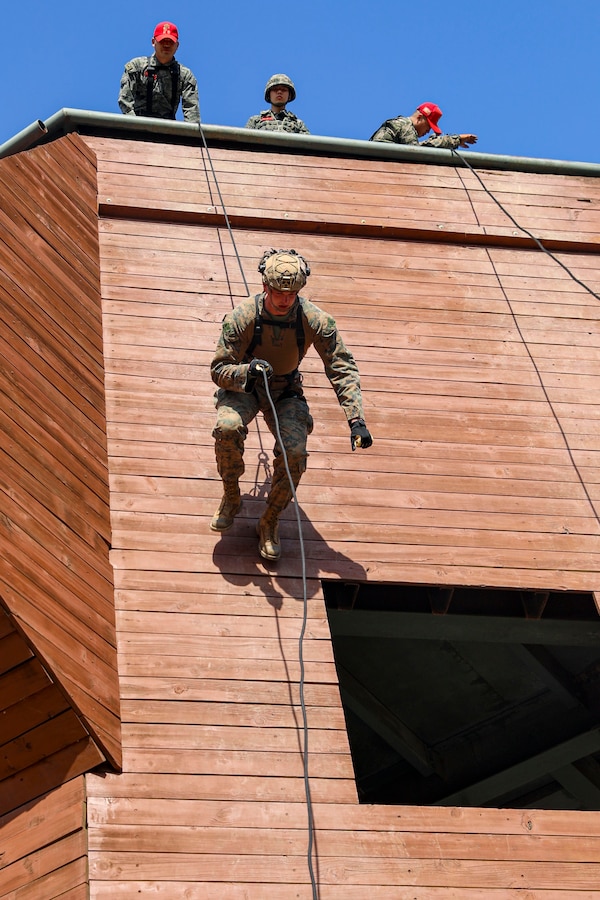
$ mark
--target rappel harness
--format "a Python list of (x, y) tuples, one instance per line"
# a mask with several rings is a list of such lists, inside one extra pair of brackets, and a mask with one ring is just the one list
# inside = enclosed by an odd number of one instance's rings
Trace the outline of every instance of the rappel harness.
[[(281, 321), (264, 316), (261, 312), (259, 304), (259, 297), (262, 295), (255, 295), (255, 307), (256, 311), (254, 323), (254, 333), (246, 351), (245, 356), (248, 360), (252, 357), (254, 349), (262, 343), (263, 326), (268, 325), (285, 329), (295, 328), (298, 351), (298, 366), (303, 359), (305, 344), (305, 334), (303, 324), (302, 306), (300, 298), (298, 298), (296, 317), (288, 321)], [(293, 384), (296, 379), (298, 372), (298, 367), (283, 377), (287, 380), (289, 385)]]
[(246, 356), (251, 356), (255, 348), (262, 344), (262, 333), (264, 324), (286, 329), (295, 328), (300, 363), (304, 355), (305, 337), (302, 319), (302, 308), (300, 298), (298, 301), (296, 316), (295, 320), (282, 321), (263, 316), (260, 310), (259, 301), (260, 295), (255, 295), (255, 305), (256, 313), (254, 323), (254, 333), (246, 352)]
[[(153, 93), (154, 85), (158, 77), (157, 70), (160, 68), (168, 68), (171, 75), (171, 119), (175, 119), (177, 108), (179, 104), (179, 85), (180, 67), (177, 61), (173, 59), (169, 66), (158, 65), (154, 67), (149, 66), (144, 70), (144, 74), (147, 78), (146, 87), (146, 110), (145, 114), (149, 117), (152, 117), (153, 97)], [(149, 56), (148, 62), (151, 60)]]

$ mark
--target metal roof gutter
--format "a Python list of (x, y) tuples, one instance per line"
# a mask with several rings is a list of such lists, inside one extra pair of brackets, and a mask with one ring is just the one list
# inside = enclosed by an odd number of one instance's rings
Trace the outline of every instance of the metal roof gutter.
[[(310, 135), (298, 135), (202, 124), (202, 130), (208, 144), (213, 143), (239, 144), (249, 147), (257, 146), (274, 151), (314, 153), (326, 156), (396, 160), (456, 167), (460, 157), (448, 150)], [(201, 140), (198, 125), (184, 122), (64, 108), (44, 122), (38, 120), (0, 146), (0, 159), (72, 132), (118, 135), (138, 139), (167, 138), (175, 142), (194, 143)], [(460, 152), (473, 168), (594, 177), (600, 177), (600, 164), (466, 152)]]
[[(12, 155), (28, 148), (40, 140), (43, 136), (47, 134), (47, 128), (43, 121), (38, 119), (0, 146), (0, 157)], [(5, 147), (7, 152), (3, 153)]]

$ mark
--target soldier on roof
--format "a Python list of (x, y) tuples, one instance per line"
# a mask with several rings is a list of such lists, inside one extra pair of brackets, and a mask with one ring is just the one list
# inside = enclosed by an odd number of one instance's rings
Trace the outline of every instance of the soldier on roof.
[(310, 132), (302, 120), (286, 109), (286, 105), (296, 99), (296, 92), (294, 84), (286, 74), (274, 74), (268, 81), (265, 87), (265, 101), (271, 103), (271, 108), (249, 118), (246, 124), (245, 128), (273, 131), (281, 131), (292, 133), (309, 134)]
[(178, 29), (172, 22), (160, 22), (156, 26), (152, 40), (154, 52), (150, 57), (140, 57), (130, 60), (125, 66), (121, 81), (118, 102), (123, 114), (175, 120), (180, 101), (182, 108), (183, 116), (186, 121), (196, 123), (200, 122), (197, 81), (190, 69), (180, 64), (174, 57), (179, 46)]
[[(423, 146), (449, 149), (454, 150), (460, 147), (466, 148), (470, 145), (477, 142), (477, 135), (471, 134), (442, 134), (438, 124), (439, 120), (442, 116), (442, 110), (435, 103), (422, 103), (410, 117), (399, 116), (385, 121), (371, 137), (371, 141)], [(422, 142), (418, 139), (428, 134), (431, 129), (435, 135)]]
[(239, 480), (244, 471), (243, 452), (249, 424), (260, 410), (275, 439), (273, 475), (266, 508), (257, 526), (259, 555), (268, 560), (276, 560), (282, 555), (278, 527), (279, 517), (293, 496), (264, 379), (266, 374), (294, 489), (306, 468), (308, 435), (312, 432), (313, 422), (303, 390), (299, 366), (308, 348), (313, 345), (322, 359), (325, 371), (349, 423), (351, 448), (367, 449), (373, 442), (364, 420), (359, 373), (354, 358), (343, 342), (334, 319), (299, 294), (311, 272), (306, 260), (294, 250), (270, 250), (265, 252), (258, 267), (263, 279), (263, 292), (245, 300), (224, 318), (211, 369), (212, 378), (218, 387), (215, 397), (217, 420), (213, 433), (218, 471), (223, 481), (224, 494), (210, 524), (212, 531), (223, 532), (229, 529), (241, 507)]

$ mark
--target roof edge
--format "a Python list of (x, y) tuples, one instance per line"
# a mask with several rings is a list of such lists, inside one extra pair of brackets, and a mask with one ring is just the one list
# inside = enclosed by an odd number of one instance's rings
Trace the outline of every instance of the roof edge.
[(314, 135), (299, 135), (204, 124), (200, 126), (185, 122), (63, 108), (45, 121), (37, 120), (0, 146), (0, 159), (58, 138), (72, 132), (126, 134), (140, 138), (149, 135), (159, 135), (173, 138), (175, 142), (201, 140), (200, 128), (207, 141), (234, 143), (249, 146), (259, 145), (270, 149), (288, 152), (308, 151), (324, 155), (407, 161), (456, 167), (458, 158), (463, 157), (474, 168), (554, 174), (600, 177), (600, 164), (583, 162), (488, 154), (471, 151), (459, 154), (440, 148), (420, 147)]

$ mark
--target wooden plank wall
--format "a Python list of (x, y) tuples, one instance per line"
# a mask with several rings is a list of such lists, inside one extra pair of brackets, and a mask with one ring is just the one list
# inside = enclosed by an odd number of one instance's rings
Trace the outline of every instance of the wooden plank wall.
[(0, 162), (0, 279), (2, 328), (0, 338), (1, 445), (0, 482), (0, 591), (2, 603), (46, 669), (52, 674), (100, 748), (95, 762), (105, 757), (118, 766), (120, 759), (120, 733), (112, 571), (108, 556), (110, 533), (96, 199), (95, 155), (76, 135)]
[[(66, 780), (97, 766), (104, 758), (64, 696), (7, 616), (0, 610), (0, 696), (2, 704), (0, 719), (0, 815), (16, 810), (28, 801), (60, 785)], [(4, 837), (0, 824), (0, 834)]]
[[(369, 453), (350, 453), (348, 427), (314, 355), (305, 361), (305, 382), (315, 420), (308, 470), (298, 492), (307, 562), (306, 700), (309, 729), (308, 769), (314, 806), (319, 898), (421, 900), (592, 900), (600, 882), (600, 815), (592, 813), (359, 806), (357, 798), (321, 588), (322, 578), (590, 590), (598, 589), (600, 529), (593, 503), (598, 500), (599, 303), (542, 253), (513, 245), (484, 197), (462, 187), (463, 172), (414, 165), (247, 152), (215, 148), (214, 159), (251, 291), (259, 289), (256, 265), (264, 247), (292, 246), (306, 254), (314, 269), (305, 293), (335, 315), (362, 372), (367, 419), (376, 439)], [(88, 776), (91, 897), (96, 899), (150, 893), (167, 899), (310, 898), (299, 696), (298, 640), (302, 616), (301, 565), (292, 510), (283, 520), (284, 558), (269, 568), (258, 559), (254, 527), (263, 505), (273, 440), (260, 420), (247, 439), (243, 510), (231, 532), (219, 538), (207, 526), (221, 493), (212, 450), (213, 392), (208, 369), (223, 314), (246, 293), (228, 235), (220, 221), (199, 149), (89, 137), (85, 141), (98, 153), (109, 461), (125, 765), (121, 775)], [(578, 205), (580, 195), (592, 198), (598, 228), (598, 181), (526, 175), (483, 173), (518, 206), (511, 211), (565, 245), (589, 244), (590, 228)], [(600, 289), (599, 254), (562, 253), (561, 257), (582, 280)], [(393, 228), (365, 237), (360, 221), (382, 224), (382, 195)], [(455, 229), (449, 240), (440, 240), (440, 221)]]
[(82, 774), (52, 791), (0, 818), (0, 831), (2, 838), (0, 853), (0, 897), (12, 900), (50, 900), (61, 897), (65, 900), (85, 900), (89, 895), (87, 871), (87, 839), (85, 825), (85, 779)]
[[(390, 235), (410, 231), (439, 240), (454, 237), (489, 242), (493, 236), (514, 243), (523, 235), (498, 207), (477, 178), (462, 165), (449, 167), (385, 161), (295, 155), (292, 171), (289, 167), (290, 155), (247, 148), (230, 150), (216, 147), (210, 151), (221, 194), (232, 222), (241, 219), (291, 230), (330, 230), (335, 233)], [(207, 155), (199, 149), (171, 146), (163, 153), (160, 145), (144, 144), (148, 155), (140, 154), (135, 141), (88, 138), (88, 142), (103, 160), (99, 174), (99, 200), (109, 215), (126, 213), (147, 216), (149, 210), (177, 221), (202, 216), (209, 219), (220, 211), (220, 201)], [(520, 225), (545, 241), (577, 245), (597, 242), (600, 184), (598, 178), (503, 171), (483, 171), (484, 184)]]

